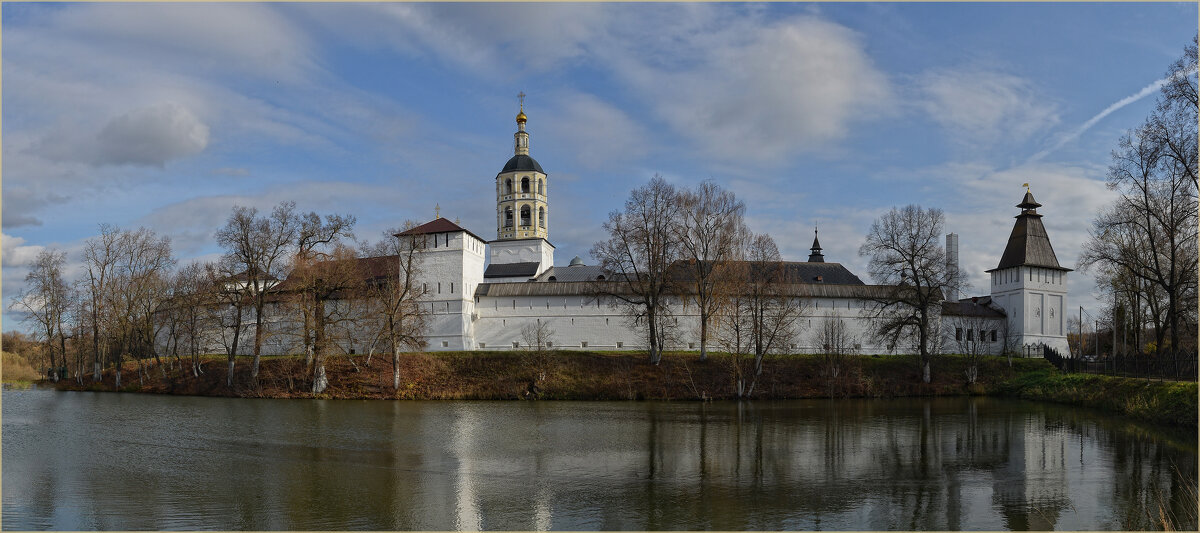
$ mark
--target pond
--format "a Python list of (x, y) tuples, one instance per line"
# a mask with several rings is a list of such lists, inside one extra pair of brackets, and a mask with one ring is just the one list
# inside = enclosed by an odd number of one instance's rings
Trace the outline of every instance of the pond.
[(959, 398), (702, 403), (696, 402), (533, 402), (260, 400), (34, 390), (5, 390), (2, 396), (2, 523), (4, 529), (501, 530), (583, 529), (588, 530), (785, 530), (1161, 529), (1160, 513), (1173, 518), (1179, 528), (1196, 529), (1197, 436), (1139, 424), (1091, 410), (997, 398)]

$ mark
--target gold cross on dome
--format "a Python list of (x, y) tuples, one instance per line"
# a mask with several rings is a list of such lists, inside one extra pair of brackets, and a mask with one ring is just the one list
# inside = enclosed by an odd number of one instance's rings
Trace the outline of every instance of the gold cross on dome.
[(435, 204), (435, 219), (437, 218), (441, 218), (440, 215), (440, 204)]
[(521, 110), (523, 110), (523, 101), (526, 95), (522, 91), (517, 95), (520, 103)]

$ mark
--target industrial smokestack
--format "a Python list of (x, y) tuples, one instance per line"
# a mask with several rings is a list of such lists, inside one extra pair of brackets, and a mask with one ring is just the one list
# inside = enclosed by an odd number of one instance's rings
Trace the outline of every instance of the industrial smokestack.
[[(958, 256), (959, 248), (958, 235), (955, 233), (946, 234), (946, 265), (948, 273), (954, 277), (958, 274), (959, 260)], [(960, 300), (961, 296), (957, 290), (950, 290), (946, 296), (948, 301), (956, 302)]]

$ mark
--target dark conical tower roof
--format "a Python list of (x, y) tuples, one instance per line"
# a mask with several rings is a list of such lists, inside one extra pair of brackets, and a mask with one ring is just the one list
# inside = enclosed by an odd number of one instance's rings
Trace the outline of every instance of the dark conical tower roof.
[(987, 272), (1020, 266), (1034, 266), (1065, 271), (1071, 271), (1058, 263), (1047, 233), (1041, 219), (1042, 215), (1035, 210), (1043, 204), (1037, 203), (1031, 192), (1027, 191), (1021, 203), (1016, 206), (1022, 209), (1021, 213), (1015, 217), (1016, 221), (998, 266)]
[(822, 248), (817, 237), (817, 231), (818, 230), (814, 229), (814, 241), (812, 246), (810, 250), (811, 254), (808, 259), (808, 262), (824, 262), (824, 258), (821, 252)]

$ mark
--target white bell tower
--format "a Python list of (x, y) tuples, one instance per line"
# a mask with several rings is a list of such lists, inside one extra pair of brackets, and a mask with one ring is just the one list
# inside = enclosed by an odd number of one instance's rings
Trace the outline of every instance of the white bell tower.
[(554, 246), (548, 242), (549, 214), (547, 176), (538, 162), (529, 155), (529, 135), (525, 129), (527, 118), (523, 110), (524, 92), (518, 94), (520, 109), (516, 117), (517, 131), (514, 135), (514, 154), (496, 176), (497, 240), (490, 242), (490, 265), (485, 275), (488, 281), (524, 281), (540, 274), (553, 265)]

